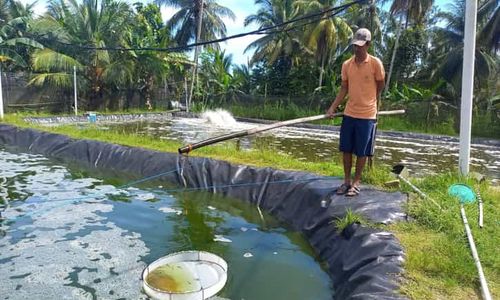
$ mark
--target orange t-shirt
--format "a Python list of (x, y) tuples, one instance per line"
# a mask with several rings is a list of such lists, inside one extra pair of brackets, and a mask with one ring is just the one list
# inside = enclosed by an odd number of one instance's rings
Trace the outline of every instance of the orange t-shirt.
[(385, 73), (382, 62), (377, 58), (368, 54), (367, 57), (361, 64), (356, 64), (354, 56), (344, 62), (342, 66), (342, 73), (341, 71), (342, 81), (348, 81), (348, 99), (344, 114), (351, 117), (363, 119), (375, 119), (377, 112), (377, 86), (376, 81), (384, 81)]

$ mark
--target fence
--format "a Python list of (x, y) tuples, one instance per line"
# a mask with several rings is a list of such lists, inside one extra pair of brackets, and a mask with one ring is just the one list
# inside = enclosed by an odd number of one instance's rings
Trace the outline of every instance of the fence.
[(114, 84), (112, 88), (104, 86), (101, 90), (95, 90), (81, 74), (76, 74), (76, 96), (77, 100), (75, 103), (75, 77), (73, 73), (61, 73), (57, 76), (67, 84), (61, 85), (53, 85), (45, 84), (41, 86), (30, 84), (30, 80), (42, 74), (36, 73), (14, 72), (2, 72), (1, 77), (3, 106), (5, 114), (20, 111), (44, 112), (70, 114), (75, 113), (75, 104), (80, 114), (90, 109), (109, 110), (149, 109), (164, 110), (172, 108), (172, 102), (185, 103), (187, 86), (187, 82), (164, 80), (160, 83), (155, 83), (149, 87), (142, 86), (138, 84), (134, 87), (117, 88)]

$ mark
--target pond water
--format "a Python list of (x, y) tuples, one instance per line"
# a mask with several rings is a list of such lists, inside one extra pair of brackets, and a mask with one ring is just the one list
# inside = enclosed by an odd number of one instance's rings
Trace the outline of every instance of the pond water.
[[(403, 163), (409, 171), (412, 177), (417, 177), (444, 172), (455, 172), (458, 168), (459, 144), (449, 138), (434, 139), (409, 137), (403, 135), (395, 137), (380, 134), (377, 138), (375, 160), (389, 171), (394, 164)], [(242, 149), (267, 149), (289, 155), (300, 160), (327, 163), (333, 161), (341, 164), (342, 160), (341, 155), (338, 151), (339, 132), (329, 129), (315, 129), (296, 127), (281, 127), (272, 130), (234, 140), (227, 141), (222, 143), (235, 143)], [(242, 130), (246, 130), (262, 125), (251, 123), (237, 122), (226, 114), (210, 113), (200, 118), (178, 118), (162, 121), (146, 121), (104, 125), (104, 129), (118, 130), (120, 132), (131, 132), (179, 141), (184, 144), (194, 143), (213, 137)], [(471, 144), (471, 170), (486, 175), (496, 185), (500, 183), (500, 149), (499, 145)]]
[(228, 281), (217, 297), (227, 299), (330, 299), (333, 293), (330, 279), (305, 239), (298, 233), (289, 231), (268, 214), (260, 215), (255, 206), (242, 201), (200, 191), (178, 193), (178, 187), (161, 186), (159, 182), (151, 182), (135, 187), (122, 187), (127, 183), (115, 178), (108, 178), (72, 167), (64, 166), (39, 155), (16, 153), (0, 148), (0, 210), (0, 299), (146, 299), (141, 290), (140, 274), (147, 264), (169, 253), (186, 250), (205, 250), (223, 257), (229, 265)]

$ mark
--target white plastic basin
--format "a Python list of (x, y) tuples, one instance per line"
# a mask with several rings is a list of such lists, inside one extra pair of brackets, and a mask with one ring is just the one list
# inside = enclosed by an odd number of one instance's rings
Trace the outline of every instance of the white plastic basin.
[(143, 288), (146, 294), (154, 299), (179, 300), (204, 300), (217, 294), (224, 286), (227, 280), (227, 264), (223, 259), (216, 255), (208, 252), (200, 251), (184, 251), (171, 254), (163, 257), (155, 261), (145, 268), (142, 274)]

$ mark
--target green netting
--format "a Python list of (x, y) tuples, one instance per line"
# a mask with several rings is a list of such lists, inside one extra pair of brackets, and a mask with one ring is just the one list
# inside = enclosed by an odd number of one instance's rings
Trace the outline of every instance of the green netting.
[(473, 190), (468, 186), (464, 184), (454, 184), (449, 187), (448, 192), (449, 195), (459, 198), (461, 204), (469, 203), (473, 203), (475, 201), (476, 197), (476, 196)]

